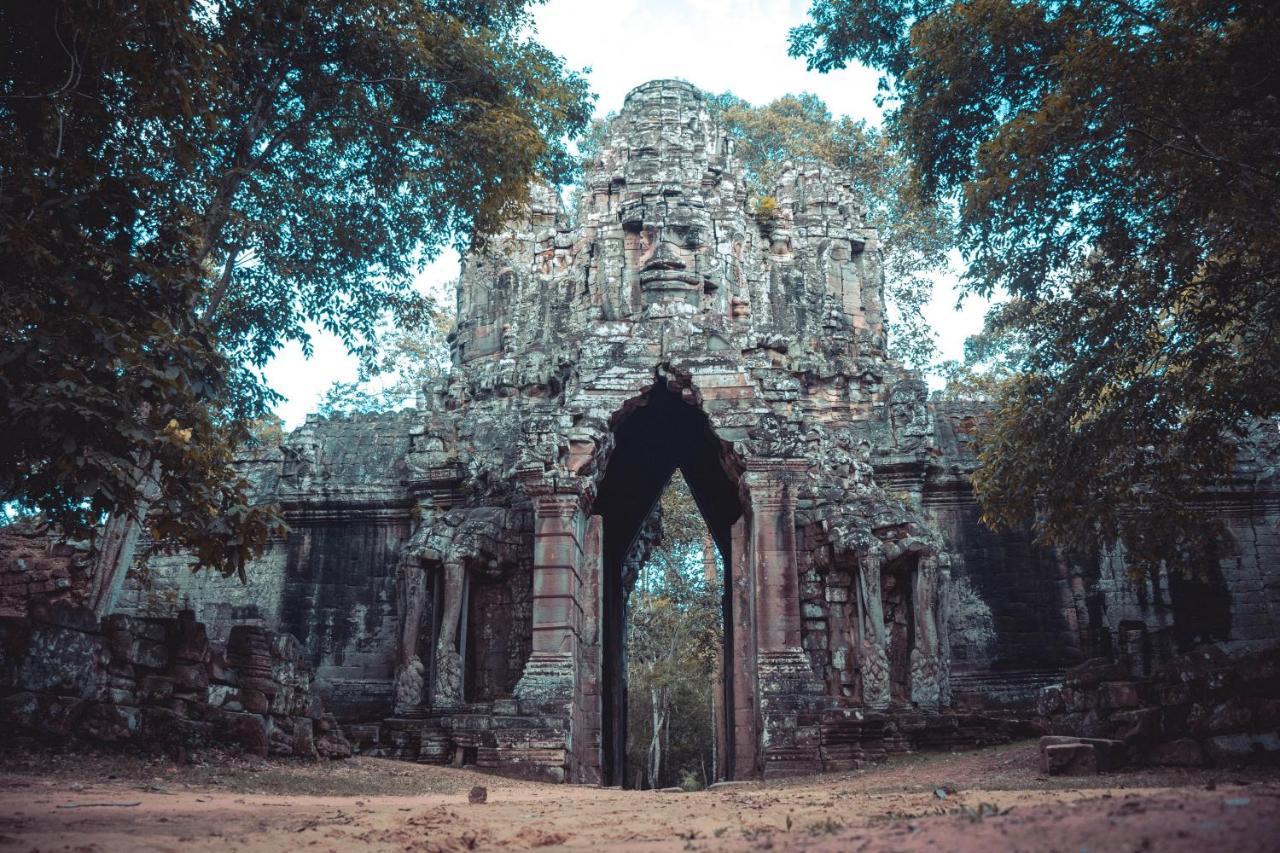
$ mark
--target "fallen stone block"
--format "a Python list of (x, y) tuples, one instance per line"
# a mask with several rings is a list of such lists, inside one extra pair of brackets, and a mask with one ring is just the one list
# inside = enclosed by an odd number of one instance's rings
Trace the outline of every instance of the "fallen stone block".
[(40, 706), (38, 694), (29, 692), (19, 692), (0, 698), (0, 724), (4, 724), (4, 728), (34, 728), (34, 721), (39, 711)]
[(1209, 738), (1204, 741), (1204, 749), (1211, 762), (1217, 766), (1241, 766), (1255, 764), (1280, 764), (1280, 732), (1272, 732), (1227, 734)]
[(106, 703), (89, 703), (80, 721), (77, 732), (80, 737), (89, 740), (111, 743), (118, 743), (131, 740), (140, 733), (142, 725), (142, 712), (140, 708)]
[(1041, 748), (1040, 772), (1050, 776), (1068, 775), (1072, 776), (1095, 775), (1098, 771), (1096, 752), (1090, 745), (1083, 743), (1065, 743), (1049, 745)]
[(186, 748), (204, 746), (214, 739), (214, 725), (208, 722), (192, 720), (171, 708), (159, 707), (143, 708), (142, 733), (143, 742), (149, 747), (164, 749)]
[(223, 710), (218, 716), (215, 726), (216, 735), (220, 741), (238, 747), (247, 753), (264, 757), (269, 753), (269, 737), (267, 719), (257, 714), (227, 711)]
[(349, 758), (353, 753), (352, 745), (343, 735), (336, 727), (329, 731), (322, 732), (315, 740), (316, 753), (321, 757), (331, 759)]
[[(1125, 744), (1120, 741), (1102, 738), (1085, 738), (1066, 736), (1045, 736), (1040, 739), (1040, 770), (1047, 775), (1079, 775), (1100, 772), (1111, 772), (1123, 766), (1128, 758)], [(1093, 754), (1090, 759), (1068, 757), (1073, 756), (1083, 756), (1082, 752), (1071, 753), (1067, 752), (1056, 753), (1059, 768), (1079, 763), (1083, 773), (1067, 772), (1059, 769), (1056, 773), (1047, 751), (1057, 747), (1087, 747)]]

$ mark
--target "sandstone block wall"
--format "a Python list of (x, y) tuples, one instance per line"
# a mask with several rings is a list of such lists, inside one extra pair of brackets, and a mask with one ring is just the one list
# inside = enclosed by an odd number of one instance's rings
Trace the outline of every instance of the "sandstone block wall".
[(58, 541), (50, 537), (46, 528), (37, 522), (27, 521), (0, 528), (0, 618), (20, 618), (25, 616), (32, 602), (43, 601), (76, 601), (83, 595), (88, 585), (87, 570), (89, 543)]
[(280, 501), (291, 531), (251, 565), (247, 584), (209, 572), (192, 572), (189, 556), (147, 552), (145, 539), (138, 551), (145, 556), (131, 572), (120, 601), (120, 611), (150, 618), (173, 618), (181, 609), (191, 609), (217, 642), (226, 642), (234, 626), (251, 625), (296, 636), (316, 672), (317, 686), (334, 712), (346, 718), (378, 717), (390, 706), (397, 630), (395, 577), (401, 549), (411, 529), (415, 502), (406, 494), (404, 457), (410, 443), (410, 412), (311, 419), (279, 445), (245, 455), (239, 465), (262, 499)]

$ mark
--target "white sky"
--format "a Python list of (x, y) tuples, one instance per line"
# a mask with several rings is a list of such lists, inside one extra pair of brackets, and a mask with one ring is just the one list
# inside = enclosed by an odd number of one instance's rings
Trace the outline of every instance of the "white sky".
[[(588, 78), (598, 96), (597, 115), (618, 110), (627, 91), (649, 79), (682, 78), (712, 93), (730, 91), (757, 105), (789, 93), (812, 92), (822, 98), (834, 114), (879, 121), (880, 111), (875, 104), (877, 73), (860, 67), (824, 74), (806, 71), (803, 61), (787, 57), (787, 32), (806, 18), (807, 0), (551, 0), (534, 11), (539, 40), (577, 69), (591, 68)], [(316, 333), (313, 359), (304, 359), (299, 346), (287, 346), (267, 368), (267, 380), (287, 398), (276, 410), (292, 429), (314, 408), (333, 381), (352, 381), (356, 374), (355, 362), (332, 335)], [(938, 332), (941, 358), (961, 358), (964, 338), (980, 329), (985, 305), (975, 298), (966, 301), (963, 311), (956, 311), (953, 275), (938, 282), (934, 298), (924, 313)], [(418, 285), (433, 288), (457, 275), (459, 261), (457, 254), (448, 250), (423, 273)]]

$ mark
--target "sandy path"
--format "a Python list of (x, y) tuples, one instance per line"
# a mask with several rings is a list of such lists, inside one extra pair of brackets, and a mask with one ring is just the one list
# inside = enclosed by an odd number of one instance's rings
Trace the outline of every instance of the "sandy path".
[[(75, 779), (74, 767), (52, 779), (35, 773), (0, 774), (0, 849), (96, 851), (430, 851), (480, 849), (791, 850), (1071, 850), (1280, 850), (1280, 775), (1189, 772), (1119, 774), (1087, 780), (1045, 780), (1035, 775), (1033, 746), (1022, 745), (959, 755), (919, 756), (878, 769), (769, 785), (746, 785), (689, 794), (629, 792), (511, 782), (462, 771), (414, 766), (411, 772), (453, 791), (410, 795), (345, 795), (230, 793), (214, 785), (184, 782), (182, 772), (173, 773), (163, 786), (126, 779)], [(402, 765), (362, 758), (354, 773), (396, 772)], [(324, 765), (296, 770), (302, 791), (324, 773)], [(465, 791), (473, 783), (488, 787), (488, 803), (469, 805)], [(955, 789), (943, 799), (933, 793), (936, 785)]]

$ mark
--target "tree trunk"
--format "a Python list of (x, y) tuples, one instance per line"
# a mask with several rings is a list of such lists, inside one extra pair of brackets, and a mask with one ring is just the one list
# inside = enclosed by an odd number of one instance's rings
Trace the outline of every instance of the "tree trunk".
[(147, 513), (160, 494), (160, 463), (143, 461), (138, 470), (145, 472), (138, 505), (132, 513), (114, 513), (109, 517), (102, 534), (102, 540), (93, 561), (93, 570), (88, 604), (99, 619), (109, 614), (115, 609), (129, 569), (133, 563)]
[[(720, 685), (720, 678), (714, 678), (708, 695), (710, 716), (711, 752), (711, 762), (712, 772), (718, 775), (719, 759), (718, 749), (719, 733), (718, 722), (716, 712), (716, 692)], [(703, 774), (704, 778), (704, 788), (707, 784), (707, 775), (704, 762)], [(717, 667), (717, 676), (719, 673), (719, 667)]]
[(660, 695), (663, 691), (658, 688), (651, 688), (652, 733), (648, 750), (649, 765), (648, 769), (651, 788), (656, 789), (661, 785), (659, 781), (661, 768), (662, 729), (665, 723), (665, 703), (660, 699)]

